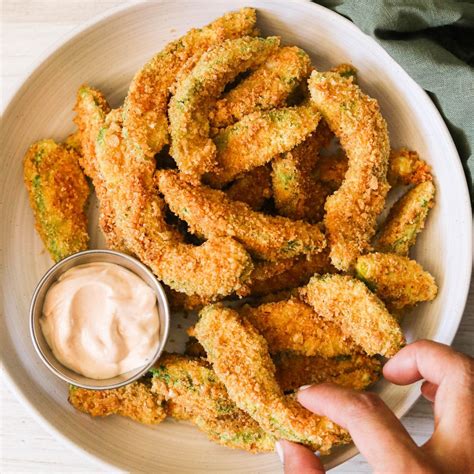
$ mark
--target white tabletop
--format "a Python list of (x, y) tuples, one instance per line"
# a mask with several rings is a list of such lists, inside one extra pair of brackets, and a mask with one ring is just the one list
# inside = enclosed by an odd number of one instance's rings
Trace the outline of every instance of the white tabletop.
[[(113, 7), (126, 2), (114, 0), (3, 0), (2, 5), (1, 41), (2, 45), (1, 70), (1, 84), (3, 105), (8, 100), (16, 87), (28, 72), (41, 52), (50, 47), (63, 35), (93, 16)], [(1, 458), (0, 472), (101, 472), (96, 466), (86, 459), (66, 448), (39, 425), (2, 383), (1, 387), (1, 431), (0, 436)], [(408, 430), (418, 443), (422, 443), (430, 436), (433, 424), (431, 405), (423, 400), (419, 400), (403, 421)], [(474, 327), (474, 284), (471, 283), (470, 293), (464, 317), (453, 345), (457, 349), (473, 355)], [(371, 469), (361, 456), (357, 456), (332, 472), (369, 473)]]

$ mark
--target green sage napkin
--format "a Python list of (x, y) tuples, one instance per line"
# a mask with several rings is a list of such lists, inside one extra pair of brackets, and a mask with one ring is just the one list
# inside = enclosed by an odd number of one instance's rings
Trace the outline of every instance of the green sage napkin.
[(317, 3), (334, 10), (351, 20), (363, 31), (375, 39), (407, 72), (428, 93), (443, 117), (455, 142), (459, 154), (461, 158), (472, 197), (472, 177), (474, 173), (474, 162), (472, 155), (474, 144), (474, 1), (436, 0), (318, 0)]

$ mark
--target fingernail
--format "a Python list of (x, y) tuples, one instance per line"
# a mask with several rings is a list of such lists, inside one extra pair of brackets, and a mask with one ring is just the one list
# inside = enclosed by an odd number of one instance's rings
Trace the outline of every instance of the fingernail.
[(304, 385), (300, 387), (299, 387), (298, 391), (302, 391), (307, 389), (311, 387), (311, 385)]
[(275, 450), (283, 466), (284, 462), (284, 452), (282, 447), (279, 441), (276, 441), (275, 446)]

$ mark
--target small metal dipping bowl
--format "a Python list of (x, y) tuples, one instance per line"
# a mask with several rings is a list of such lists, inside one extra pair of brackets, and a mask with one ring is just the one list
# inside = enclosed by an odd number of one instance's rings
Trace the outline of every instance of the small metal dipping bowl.
[[(153, 365), (160, 356), (168, 339), (170, 320), (169, 306), (164, 289), (150, 270), (136, 259), (120, 252), (105, 250), (89, 250), (74, 254), (62, 260), (49, 269), (37, 285), (33, 294), (29, 312), (30, 320), (30, 330), (33, 344), (38, 354), (48, 368), (56, 375), (65, 381), (78, 387), (101, 390), (118, 388), (136, 380), (145, 374)], [(129, 270), (141, 278), (154, 292), (156, 296), (160, 327), (159, 328), (159, 343), (155, 353), (148, 363), (138, 368), (112, 378), (100, 380), (89, 378), (79, 374), (62, 365), (56, 358), (47, 343), (42, 331), (40, 323), (45, 296), (52, 284), (66, 271), (76, 266), (95, 262), (103, 262), (117, 264)]]

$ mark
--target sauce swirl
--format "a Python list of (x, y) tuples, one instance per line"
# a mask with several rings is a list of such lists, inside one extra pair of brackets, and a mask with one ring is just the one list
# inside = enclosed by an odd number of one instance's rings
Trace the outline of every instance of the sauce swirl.
[(40, 324), (47, 342), (58, 361), (75, 372), (94, 379), (107, 379), (137, 368), (147, 363), (156, 351), (159, 340), (159, 317), (155, 293), (142, 279), (130, 271), (116, 264), (98, 262), (76, 266), (66, 271), (51, 287), (46, 294)]

